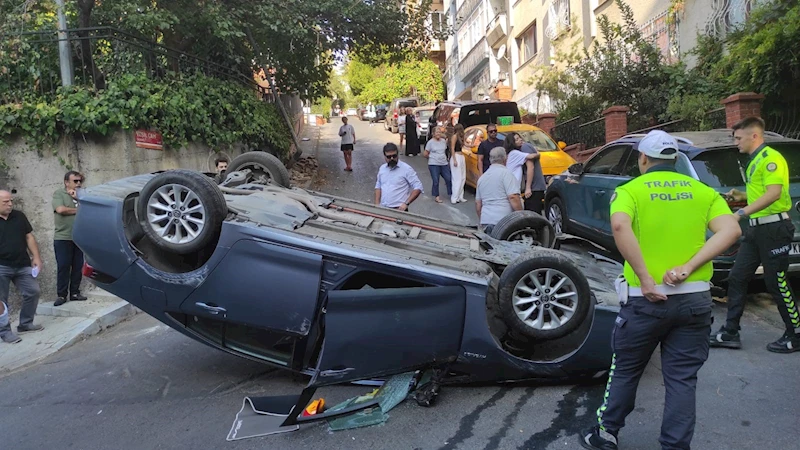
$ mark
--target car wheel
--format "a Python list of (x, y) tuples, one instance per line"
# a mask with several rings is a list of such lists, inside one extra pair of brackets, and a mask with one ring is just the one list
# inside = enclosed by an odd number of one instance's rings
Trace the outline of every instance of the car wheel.
[(498, 300), (502, 318), (508, 327), (515, 333), (527, 338), (542, 340), (549, 340), (561, 338), (574, 331), (587, 317), (592, 299), (588, 282), (577, 267), (563, 257), (555, 255), (527, 255), (519, 258), (506, 267), (500, 276)]
[(198, 251), (218, 238), (222, 223), (227, 214), (227, 206), (221, 193), (211, 178), (197, 172), (186, 170), (172, 170), (155, 175), (142, 189), (136, 206), (139, 223), (147, 236), (157, 247), (178, 254), (190, 254)]
[(247, 182), (251, 183), (266, 184), (276, 184), (283, 187), (290, 187), (290, 176), (288, 171), (281, 161), (273, 155), (262, 151), (252, 151), (240, 155), (233, 159), (229, 165), (227, 171), (229, 173), (246, 169), (250, 171)]
[(521, 241), (527, 243), (531, 246), (535, 246), (551, 248), (555, 245), (555, 238), (556, 234), (551, 224), (542, 216), (532, 211), (521, 210), (523, 211), (516, 211), (502, 218), (492, 229), (491, 236), (496, 239), (508, 241)]
[(567, 220), (566, 211), (563, 206), (563, 204), (559, 197), (553, 197), (548, 204), (546, 210), (547, 219), (552, 225), (555, 231), (556, 235), (567, 233)]

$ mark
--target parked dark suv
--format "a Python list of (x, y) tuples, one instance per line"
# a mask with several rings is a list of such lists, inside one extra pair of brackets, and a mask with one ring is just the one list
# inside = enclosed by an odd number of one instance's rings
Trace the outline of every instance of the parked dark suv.
[[(610, 224), (610, 199), (616, 187), (639, 175), (636, 145), (645, 134), (631, 134), (605, 145), (584, 163), (575, 163), (565, 172), (554, 177), (546, 192), (546, 216), (556, 229), (557, 233), (566, 233), (585, 238), (610, 250), (616, 252)], [(744, 173), (749, 157), (745, 154), (740, 154), (734, 143), (731, 129), (721, 129), (712, 131), (671, 133), (679, 141), (680, 151), (675, 165), (678, 171), (701, 181), (723, 194), (734, 188), (745, 191)], [(765, 142), (780, 152), (787, 160), (790, 176), (790, 192), (794, 206), (790, 212), (791, 219), (800, 233), (800, 148), (800, 141), (767, 132), (765, 136)], [(740, 244), (736, 244), (714, 261), (714, 283), (724, 283), (735, 259)], [(790, 254), (790, 272), (800, 271), (800, 234), (796, 233)], [(729, 201), (732, 211), (746, 205)], [(749, 226), (747, 221), (741, 221), (743, 229)], [(762, 274), (763, 268), (759, 268), (757, 274)]]

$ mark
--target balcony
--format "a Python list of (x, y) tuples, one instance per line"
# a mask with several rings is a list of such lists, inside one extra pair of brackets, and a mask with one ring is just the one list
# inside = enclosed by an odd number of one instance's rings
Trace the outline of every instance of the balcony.
[(458, 28), (462, 25), (464, 20), (466, 20), (469, 16), (484, 0), (465, 0), (458, 9), (456, 14), (455, 27)]
[(507, 15), (504, 11), (496, 15), (487, 25), (486, 32), (487, 40), (490, 46), (493, 47), (499, 43), (506, 37), (508, 32), (507, 25)]
[(465, 81), (475, 75), (484, 64), (488, 62), (490, 56), (488, 44), (485, 38), (479, 41), (461, 61), (458, 68), (458, 76), (460, 80)]

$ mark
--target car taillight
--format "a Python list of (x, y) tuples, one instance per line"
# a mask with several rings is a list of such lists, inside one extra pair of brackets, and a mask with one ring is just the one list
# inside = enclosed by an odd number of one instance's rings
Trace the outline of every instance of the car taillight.
[(88, 278), (92, 278), (97, 274), (92, 266), (85, 262), (84, 263), (82, 269), (82, 275)]

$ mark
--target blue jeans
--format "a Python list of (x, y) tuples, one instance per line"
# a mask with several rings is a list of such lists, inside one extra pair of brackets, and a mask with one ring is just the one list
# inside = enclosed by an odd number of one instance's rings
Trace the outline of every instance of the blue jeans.
[[(40, 295), (40, 289), (38, 281), (31, 276), (31, 266), (16, 268), (0, 265), (0, 300), (8, 305), (10, 283), (13, 282), (23, 299), (19, 322), (20, 325), (28, 325), (32, 324), (37, 307)], [(9, 323), (0, 329), (0, 336), (12, 330)]]
[(448, 196), (452, 196), (452, 187), (451, 174), (449, 165), (428, 165), (432, 180), (432, 195), (435, 197), (439, 197), (439, 177), (441, 176), (445, 180), (447, 191)]

